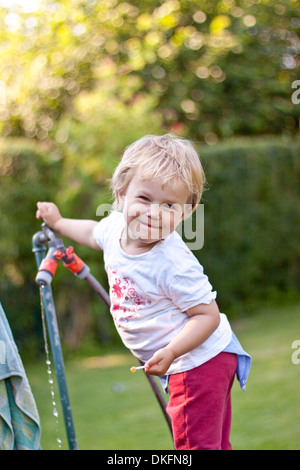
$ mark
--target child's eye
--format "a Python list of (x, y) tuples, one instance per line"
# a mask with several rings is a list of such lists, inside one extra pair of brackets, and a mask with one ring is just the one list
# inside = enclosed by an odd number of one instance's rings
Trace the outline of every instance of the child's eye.
[(165, 203), (164, 206), (168, 209), (172, 209), (173, 208), (173, 204), (169, 203)]
[(143, 199), (141, 200), (148, 202), (150, 201), (148, 197), (144, 196), (140, 195), (142, 196), (139, 196), (139, 199)]

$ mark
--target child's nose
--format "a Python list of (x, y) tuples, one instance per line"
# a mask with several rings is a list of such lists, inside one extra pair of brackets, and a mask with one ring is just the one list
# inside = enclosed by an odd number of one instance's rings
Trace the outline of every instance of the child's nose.
[(153, 218), (157, 218), (157, 220), (160, 216), (160, 208), (159, 204), (151, 204), (150, 213), (149, 215)]

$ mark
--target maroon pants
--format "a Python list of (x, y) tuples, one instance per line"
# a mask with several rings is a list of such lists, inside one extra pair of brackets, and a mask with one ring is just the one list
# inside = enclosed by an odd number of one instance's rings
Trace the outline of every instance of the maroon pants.
[(170, 397), (167, 409), (172, 421), (174, 444), (176, 450), (231, 450), (230, 438), (231, 418), (231, 391), (237, 364), (237, 355), (223, 352), (207, 362), (193, 369), (182, 373), (171, 375), (169, 379), (169, 389)]

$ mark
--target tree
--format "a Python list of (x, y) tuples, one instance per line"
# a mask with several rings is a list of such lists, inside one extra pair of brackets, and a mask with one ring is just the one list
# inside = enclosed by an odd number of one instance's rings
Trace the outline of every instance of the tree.
[(73, 113), (74, 98), (100, 88), (104, 90), (114, 84), (113, 94), (130, 109), (131, 104), (141, 92), (157, 99), (156, 106), (163, 116), (165, 128), (210, 143), (232, 135), (243, 134), (253, 135), (269, 133), (294, 134), (297, 130), (298, 108), (291, 101), (291, 87), (296, 75), (299, 47), (297, 32), (300, 20), (295, 8), (297, 1), (289, 0), (281, 3), (277, 0), (260, 1), (238, 0), (203, 1), (183, 0), (117, 2), (113, 0), (83, 2), (79, 0), (41, 0), (41, 8), (35, 12), (25, 13), (15, 7), (1, 10), (2, 38), (0, 77), (6, 91), (6, 102), (1, 106), (2, 135), (24, 135), (44, 140), (55, 135), (56, 126), (63, 115)]

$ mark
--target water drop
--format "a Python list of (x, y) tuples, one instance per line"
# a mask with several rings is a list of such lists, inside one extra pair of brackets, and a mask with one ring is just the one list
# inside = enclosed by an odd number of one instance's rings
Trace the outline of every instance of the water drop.
[[(50, 354), (47, 337), (47, 333), (45, 317), (45, 312), (43, 300), (43, 292), (44, 286), (41, 286), (40, 290), (41, 306), (41, 310), (42, 322), (44, 342), (46, 357), (46, 362), (48, 378), (48, 382), (50, 386), (51, 403), (53, 407), (53, 415), (56, 419), (56, 424), (58, 424), (58, 412), (56, 408), (55, 394), (53, 384), (51, 365)], [(57, 442), (60, 449), (61, 447), (61, 440), (58, 436), (56, 440)], [(56, 428), (56, 434), (58, 431)]]

